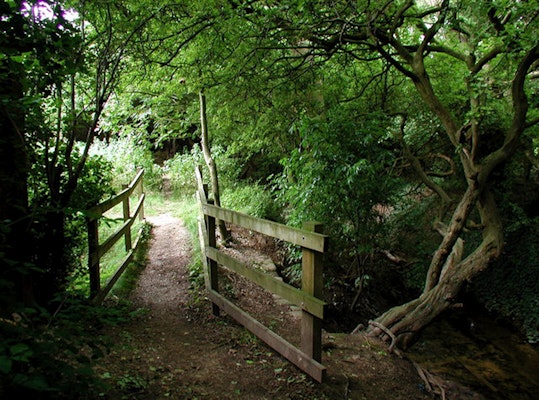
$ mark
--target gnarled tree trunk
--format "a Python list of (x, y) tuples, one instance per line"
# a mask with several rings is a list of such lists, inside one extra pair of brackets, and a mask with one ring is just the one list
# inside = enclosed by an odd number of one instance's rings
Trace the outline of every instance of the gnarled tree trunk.
[[(375, 321), (390, 330), (397, 339), (397, 345), (402, 348), (406, 348), (415, 335), (441, 313), (454, 305), (463, 284), (471, 280), (487, 267), (500, 254), (503, 243), (503, 233), (501, 221), (497, 211), (496, 203), (487, 188), (481, 191), (477, 188), (464, 197), (452, 218), (452, 222), (456, 222), (462, 219), (466, 219), (463, 212), (476, 202), (473, 200), (477, 197), (477, 204), (484, 226), (482, 243), (470, 254), (462, 260), (462, 239), (457, 239), (452, 246), (447, 238), (453, 234), (447, 231), (442, 243), (437, 250), (436, 254), (450, 254), (439, 271), (435, 255), (428, 272), (427, 284), (421, 296), (405, 304), (392, 308)], [(380, 328), (372, 325), (367, 332), (372, 336), (380, 336), (386, 339), (390, 339)]]
[[(371, 325), (367, 332), (372, 336), (380, 336), (386, 340), (390, 337), (379, 326), (387, 327), (396, 338), (398, 346), (404, 348), (410, 343), (412, 337), (442, 312), (454, 304), (461, 288), (464, 283), (471, 280), (488, 267), (491, 262), (500, 255), (503, 245), (503, 229), (495, 201), (489, 190), (492, 171), (510, 158), (515, 153), (521, 136), (525, 129), (538, 121), (527, 122), (528, 101), (524, 87), (529, 70), (539, 58), (539, 46), (535, 46), (522, 58), (515, 72), (511, 90), (514, 114), (511, 126), (507, 129), (503, 145), (480, 160), (473, 159), (478, 143), (472, 140), (470, 152), (459, 144), (464, 127), (458, 130), (451, 114), (436, 97), (428, 76), (425, 72), (422, 57), (416, 53), (413, 65), (415, 86), (425, 102), (438, 117), (445, 127), (447, 135), (458, 151), (468, 186), (455, 209), (447, 226), (440, 230), (443, 235), (443, 239), (433, 256), (427, 275), (424, 290), (420, 297), (405, 304), (391, 309), (376, 319), (377, 324)], [(471, 213), (474, 209), (478, 210), (481, 219), (482, 235), (482, 242), (462, 260), (464, 243), (460, 236), (468, 221)], [(428, 179), (425, 174), (419, 174), (423, 180)], [(440, 195), (443, 204), (445, 199)], [(436, 223), (442, 225), (441, 220)]]

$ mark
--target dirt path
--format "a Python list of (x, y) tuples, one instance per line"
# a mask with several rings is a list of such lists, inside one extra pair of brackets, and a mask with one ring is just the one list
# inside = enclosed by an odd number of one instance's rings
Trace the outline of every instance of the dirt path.
[[(433, 399), (432, 395), (426, 392), (423, 383), (410, 363), (387, 353), (384, 345), (359, 335), (324, 335), (324, 349), (323, 362), (328, 369), (328, 378), (324, 384), (317, 384), (226, 316), (216, 318), (211, 316), (209, 302), (199, 293), (190, 292), (188, 265), (191, 257), (190, 235), (180, 220), (167, 214), (148, 218), (153, 227), (146, 266), (131, 299), (136, 307), (148, 310), (132, 321), (111, 330), (109, 335), (115, 344), (113, 350), (98, 368), (98, 372), (107, 380), (110, 387), (101, 398), (116, 399), (365, 399)], [(278, 319), (283, 326), (293, 326), (292, 315), (283, 311), (267, 296), (237, 279), (234, 284), (241, 286), (242, 295), (248, 299), (264, 299), (263, 304), (268, 313), (278, 312)], [(460, 394), (459, 399), (473, 398)]]
[[(101, 368), (102, 376), (109, 377), (112, 388), (107, 394), (107, 398), (152, 399), (260, 399), (281, 398), (282, 380), (287, 382), (286, 389), (297, 387), (298, 392), (303, 391), (303, 386), (314, 387), (302, 374), (288, 366), (286, 362), (262, 345), (245, 330), (226, 318), (212, 318), (206, 299), (189, 292), (189, 274), (187, 268), (191, 256), (190, 239), (189, 233), (179, 220), (166, 214), (147, 219), (153, 226), (146, 267), (140, 276), (138, 284), (132, 295), (133, 304), (148, 311), (132, 322), (115, 329), (110, 333), (117, 345)], [(294, 398), (311, 398), (306, 390), (306, 396)]]

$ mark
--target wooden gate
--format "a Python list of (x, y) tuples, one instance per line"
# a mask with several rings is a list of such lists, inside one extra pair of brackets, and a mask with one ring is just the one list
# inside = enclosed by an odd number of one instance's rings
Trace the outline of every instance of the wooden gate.
[[(205, 280), (209, 298), (212, 302), (214, 315), (219, 315), (219, 309), (223, 310), (271, 347), (317, 381), (322, 382), (326, 369), (321, 363), (322, 349), (321, 329), (325, 304), (322, 300), (323, 282), (323, 274), (322, 255), (327, 246), (327, 237), (321, 233), (322, 225), (314, 223), (305, 223), (303, 229), (297, 229), (223, 208), (214, 206), (207, 196), (207, 188), (203, 183), (201, 168), (197, 167), (195, 171), (198, 183), (197, 195), (200, 207), (199, 232), (205, 272)], [(216, 243), (216, 220), (220, 220), (258, 232), (302, 247), (302, 290), (298, 289), (279, 280), (270, 275), (249, 266), (220, 251)], [(301, 348), (298, 348), (262, 324), (218, 292), (218, 265), (222, 265), (230, 270), (243, 276), (271, 292), (302, 309), (301, 326)]]

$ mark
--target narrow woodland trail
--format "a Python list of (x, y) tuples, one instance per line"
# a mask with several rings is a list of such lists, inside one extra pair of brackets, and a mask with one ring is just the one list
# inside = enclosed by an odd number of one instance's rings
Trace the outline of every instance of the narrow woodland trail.
[[(103, 375), (110, 377), (113, 388), (107, 394), (107, 398), (152, 399), (256, 399), (289, 398), (282, 390), (303, 393), (293, 398), (312, 398), (314, 384), (279, 357), (259, 343), (241, 327), (226, 319), (217, 319), (211, 316), (208, 303), (205, 299), (190, 295), (188, 266), (191, 256), (190, 235), (180, 220), (166, 213), (155, 217), (146, 218), (153, 226), (146, 266), (142, 272), (131, 299), (135, 306), (148, 310), (134, 321), (114, 329), (111, 335), (116, 344), (112, 352), (101, 367)], [(283, 387), (282, 381), (291, 380)]]
[(148, 263), (141, 276), (139, 282), (133, 295), (133, 299), (139, 304), (149, 309), (153, 313), (161, 316), (162, 320), (171, 319), (177, 319), (174, 312), (187, 307), (189, 284), (187, 266), (191, 258), (190, 238), (189, 233), (180, 220), (168, 214), (146, 218), (153, 227), (153, 233), (147, 257)]
[[(191, 239), (188, 231), (179, 219), (166, 213), (146, 218), (153, 226), (146, 265), (131, 296), (134, 308), (146, 310), (131, 321), (111, 329), (107, 334), (114, 344), (113, 349), (96, 369), (111, 387), (99, 398), (116, 399), (368, 399), (400, 399), (413, 400), (439, 398), (426, 390), (412, 363), (385, 352), (385, 345), (361, 335), (325, 334), (323, 362), (329, 370), (325, 384), (317, 384), (226, 316), (216, 318), (211, 315), (209, 303), (203, 293), (190, 290), (188, 266), (191, 259)], [(263, 304), (259, 314), (275, 315), (271, 321), (286, 327), (294, 327), (293, 314), (286, 311), (286, 306), (274, 303), (272, 296), (239, 279), (234, 279), (229, 288), (241, 302), (241, 295), (250, 302), (257, 300)], [(479, 398), (460, 391), (458, 399)]]

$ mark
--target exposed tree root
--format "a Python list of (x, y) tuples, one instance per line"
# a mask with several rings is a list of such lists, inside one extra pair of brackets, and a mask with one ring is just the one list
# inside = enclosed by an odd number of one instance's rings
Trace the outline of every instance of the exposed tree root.
[(446, 400), (445, 390), (442, 385), (441, 379), (433, 375), (416, 363), (412, 361), (413, 364), (422, 380), (424, 381), (426, 389), (430, 393), (436, 394), (440, 396), (442, 400)]
[(373, 326), (381, 330), (387, 335), (391, 338), (391, 343), (389, 346), (388, 351), (397, 355), (402, 358), (402, 353), (396, 348), (397, 340), (397, 336), (386, 327), (380, 323), (375, 321), (369, 321), (369, 325)]

